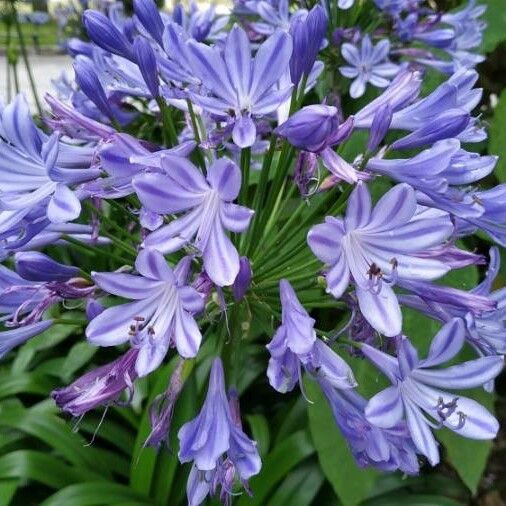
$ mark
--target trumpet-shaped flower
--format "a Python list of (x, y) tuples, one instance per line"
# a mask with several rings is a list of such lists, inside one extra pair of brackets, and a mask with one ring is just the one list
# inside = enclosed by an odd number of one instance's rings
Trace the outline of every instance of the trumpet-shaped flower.
[(182, 463), (194, 462), (189, 478), (187, 490), (189, 504), (198, 506), (209, 493), (214, 494), (220, 489), (225, 496), (232, 493), (232, 488), (236, 475), (245, 486), (247, 480), (259, 472), (261, 466), (261, 462), (255, 442), (248, 438), (241, 428), (240, 420), (230, 405), (234, 400), (229, 404), (225, 390), (223, 365), (220, 359), (216, 358), (213, 363), (209, 380), (208, 392), (199, 415), (180, 429), (178, 436), (180, 442), (179, 459)]
[(165, 253), (176, 251), (186, 245), (191, 244), (203, 255), (204, 268), (214, 283), (220, 286), (232, 285), (240, 270), (240, 261), (238, 252), (224, 231), (243, 232), (248, 226), (254, 212), (245, 207), (237, 205), (232, 202), (238, 196), (241, 184), (241, 174), (236, 164), (226, 158), (220, 158), (209, 167), (206, 179), (201, 171), (190, 162), (181, 158), (167, 157), (160, 162), (165, 173), (146, 173), (134, 177), (133, 186), (145, 208), (159, 214), (186, 213), (150, 234), (143, 243), (145, 247), (156, 249)]
[(191, 93), (192, 101), (210, 113), (226, 118), (232, 116), (234, 124), (232, 135), (235, 144), (242, 148), (252, 146), (256, 139), (256, 129), (254, 117), (274, 112), (290, 96), (292, 85), (279, 90), (276, 85), (280, 78), (287, 70), (292, 49), (292, 43), (289, 35), (278, 31), (260, 46), (254, 59), (251, 55), (251, 49), (246, 32), (238, 26), (234, 26), (226, 39), (223, 53), (217, 48), (190, 40), (187, 45), (194, 70), (211, 95)]
[(400, 184), (391, 189), (381, 198), (373, 209), (369, 192), (365, 184), (360, 181), (349, 199), (345, 219), (327, 217), (325, 223), (314, 226), (308, 233), (308, 243), (314, 254), (329, 267), (326, 275), (327, 291), (337, 298), (341, 297), (352, 280), (355, 286), (360, 309), (363, 315), (376, 330), (388, 336), (395, 336), (401, 332), (402, 318), (398, 301), (391, 286), (399, 279), (435, 279), (445, 274), (450, 267), (438, 259), (417, 257), (417, 253), (442, 244), (452, 233), (453, 227), (447, 215), (425, 218), (417, 215), (417, 204), (414, 190), (406, 184)]
[(386, 38), (377, 43), (379, 44), (373, 45), (368, 35), (362, 39), (360, 48), (350, 43), (344, 43), (341, 48), (341, 53), (348, 64), (339, 68), (342, 75), (350, 79), (354, 79), (350, 88), (350, 96), (353, 98), (361, 97), (365, 91), (368, 82), (374, 86), (382, 88), (387, 87), (390, 83), (390, 78), (394, 77), (399, 71), (400, 67), (388, 60), (388, 56), (390, 49), (390, 42)]
[(183, 258), (174, 270), (169, 267), (162, 254), (153, 250), (142, 250), (136, 259), (135, 266), (139, 276), (123, 273), (93, 273), (92, 277), (97, 285), (106, 292), (134, 301), (106, 309), (91, 321), (86, 330), (87, 339), (93, 344), (101, 346), (114, 346), (130, 340), (133, 347), (139, 349), (135, 366), (138, 376), (144, 376), (158, 367), (164, 358), (170, 346), (175, 346), (182, 357), (193, 357), (197, 354), (202, 337), (193, 315), (203, 310), (203, 300), (196, 290), (186, 284), (190, 258)]
[(462, 436), (473, 439), (494, 439), (498, 429), (498, 422), (483, 406), (471, 399), (458, 395), (449, 394), (445, 389), (466, 389), (482, 386), (497, 376), (503, 368), (503, 357), (499, 356), (484, 357), (450, 366), (444, 369), (434, 367), (450, 361), (463, 347), (465, 329), (462, 319), (453, 319), (444, 326), (433, 339), (426, 359), (419, 359), (415, 348), (405, 336), (401, 337), (398, 344), (397, 359), (366, 344), (361, 347), (363, 353), (388, 377), (392, 385), (371, 398), (365, 410), (368, 421), (381, 428), (392, 428), (405, 418), (410, 433), (414, 443), (419, 452), (426, 456), (432, 465), (439, 463), (439, 452), (431, 428), (440, 428), (444, 426)]

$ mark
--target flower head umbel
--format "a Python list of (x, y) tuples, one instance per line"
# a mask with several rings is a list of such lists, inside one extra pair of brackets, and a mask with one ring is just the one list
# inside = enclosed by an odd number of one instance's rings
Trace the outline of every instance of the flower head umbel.
[(161, 161), (165, 173), (147, 173), (136, 176), (133, 181), (133, 186), (141, 202), (148, 210), (161, 214), (186, 213), (149, 235), (144, 242), (145, 247), (154, 248), (165, 253), (176, 251), (189, 244), (193, 245), (202, 255), (205, 271), (218, 286), (232, 285), (240, 269), (240, 261), (238, 252), (224, 231), (242, 232), (247, 228), (253, 213), (250, 209), (233, 203), (238, 196), (241, 184), (241, 173), (235, 163), (224, 157), (217, 160), (209, 167), (206, 178), (202, 175), (201, 171), (190, 162), (181, 158), (167, 157)]
[(130, 341), (132, 346), (138, 350), (135, 367), (138, 375), (143, 376), (157, 368), (164, 358), (170, 346), (175, 346), (182, 357), (193, 357), (197, 354), (202, 337), (193, 315), (203, 309), (203, 300), (196, 290), (186, 284), (189, 258), (183, 258), (173, 271), (167, 263), (162, 254), (154, 250), (142, 250), (134, 263), (139, 276), (123, 273), (93, 273), (94, 282), (106, 292), (135, 301), (106, 309), (89, 323), (86, 332), (88, 340), (93, 344), (101, 346), (111, 346)]
[(361, 348), (363, 352), (388, 378), (392, 382), (392, 386), (375, 395), (364, 410), (368, 421), (381, 428), (392, 428), (404, 418), (414, 443), (419, 452), (426, 456), (432, 465), (439, 463), (439, 452), (431, 428), (440, 428), (444, 426), (465, 437), (473, 439), (494, 439), (498, 429), (498, 422), (485, 408), (475, 401), (465, 397), (448, 393), (445, 389), (466, 389), (480, 386), (496, 377), (502, 369), (504, 360), (502, 356), (483, 357), (444, 368), (434, 368), (451, 360), (463, 347), (465, 330), (463, 320), (453, 319), (444, 326), (433, 339), (426, 359), (419, 359), (417, 351), (406, 336), (399, 339), (396, 358), (365, 344)]
[(394, 77), (399, 71), (399, 66), (389, 61), (388, 57), (390, 49), (390, 44), (388, 40), (384, 39), (373, 45), (368, 35), (365, 35), (361, 42), (360, 48), (350, 43), (344, 43), (341, 48), (342, 55), (348, 65), (342, 66), (339, 69), (342, 75), (353, 80), (350, 89), (350, 96), (354, 98), (360, 97), (365, 93), (366, 85), (369, 83), (377, 87), (384, 88), (390, 84), (390, 78)]
[(236, 476), (247, 488), (247, 480), (260, 471), (261, 462), (255, 442), (248, 438), (241, 428), (240, 421), (230, 404), (236, 400), (231, 397), (231, 402), (227, 399), (223, 367), (220, 359), (216, 358), (213, 362), (209, 380), (208, 393), (199, 415), (180, 429), (178, 436), (180, 442), (179, 459), (182, 463), (193, 462), (193, 466), (189, 477), (187, 489), (189, 504), (198, 506), (208, 494), (216, 494), (220, 488), (223, 497), (233, 493), (233, 487)]
[(256, 139), (255, 117), (273, 112), (291, 95), (291, 85), (280, 90), (275, 85), (288, 68), (289, 60), (292, 50), (292, 44), (288, 33), (277, 32), (260, 46), (254, 58), (252, 58), (250, 44), (244, 30), (235, 25), (227, 37), (223, 51), (194, 41), (188, 41), (188, 50), (191, 55), (195, 73), (201, 78), (204, 87), (209, 93), (191, 94), (191, 100), (208, 112), (224, 119), (230, 118), (234, 125), (232, 135), (235, 144), (242, 148), (252, 146)]
[(417, 204), (414, 190), (406, 184), (400, 184), (390, 190), (381, 198), (373, 209), (370, 195), (366, 185), (360, 181), (349, 199), (345, 218), (327, 217), (325, 223), (313, 227), (308, 233), (308, 243), (314, 254), (329, 267), (326, 274), (327, 291), (337, 298), (342, 296), (350, 282), (354, 283), (361, 312), (374, 328), (387, 336), (395, 336), (401, 332), (402, 318), (398, 301), (392, 287), (398, 279), (435, 279), (447, 273), (450, 267), (437, 259), (419, 257), (416, 253), (442, 244), (452, 233), (453, 227), (447, 215), (428, 219), (417, 216)]

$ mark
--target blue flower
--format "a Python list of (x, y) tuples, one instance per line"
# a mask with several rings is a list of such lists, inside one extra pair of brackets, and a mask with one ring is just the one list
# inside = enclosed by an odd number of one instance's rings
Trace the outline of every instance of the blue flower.
[[(179, 459), (182, 463), (194, 462), (189, 478), (187, 490), (189, 504), (196, 506), (201, 503), (209, 493), (215, 494), (220, 488), (224, 497), (232, 493), (232, 488), (236, 475), (245, 486), (247, 480), (259, 472), (261, 467), (261, 462), (255, 442), (248, 438), (242, 430), (238, 414), (229, 404), (225, 390), (224, 372), (221, 359), (216, 358), (213, 362), (209, 380), (208, 392), (200, 413), (196, 418), (181, 427), (178, 436), (180, 442)], [(234, 404), (235, 400), (232, 395), (230, 404)]]
[(342, 75), (350, 79), (354, 79), (350, 88), (350, 96), (353, 98), (361, 97), (365, 92), (367, 83), (383, 88), (390, 84), (390, 78), (395, 76), (399, 71), (399, 66), (389, 61), (388, 57), (390, 49), (390, 42), (386, 39), (380, 40), (377, 45), (373, 45), (368, 35), (362, 39), (360, 48), (350, 43), (344, 43), (341, 47), (341, 54), (348, 64), (339, 68)]
[(497, 356), (484, 357), (450, 366), (444, 369), (434, 367), (449, 361), (460, 351), (464, 342), (464, 322), (460, 319), (453, 319), (444, 326), (433, 339), (426, 359), (419, 359), (416, 350), (406, 337), (399, 338), (397, 359), (364, 343), (361, 348), (363, 353), (388, 377), (392, 385), (373, 397), (365, 409), (365, 414), (369, 422), (381, 428), (391, 428), (405, 418), (410, 433), (414, 443), (419, 452), (426, 456), (432, 465), (439, 463), (439, 452), (431, 428), (440, 428), (444, 426), (462, 436), (474, 439), (494, 439), (499, 426), (497, 420), (482, 406), (473, 400), (459, 395), (455, 396), (441, 389), (466, 389), (480, 386), (494, 378), (502, 371), (504, 361), (503, 357)]

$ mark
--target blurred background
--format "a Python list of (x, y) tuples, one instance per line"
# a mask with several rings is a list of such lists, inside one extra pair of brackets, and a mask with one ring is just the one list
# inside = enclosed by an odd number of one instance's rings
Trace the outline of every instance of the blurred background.
[[(96, 349), (89, 346), (73, 326), (57, 325), (49, 332), (34, 339), (0, 365), (0, 506), (14, 505), (75, 506), (95, 505), (184, 504), (184, 487), (171, 485), (184, 482), (185, 469), (178, 469), (170, 451), (157, 454), (142, 447), (149, 428), (148, 415), (139, 409), (144, 399), (153, 397), (164, 388), (169, 365), (157, 378), (141, 385), (129, 410), (111, 407), (103, 423), (101, 412), (96, 412), (78, 421), (79, 433), (73, 430), (72, 422), (59, 416), (48, 394), (54, 387), (67, 383), (96, 359)], [(94, 8), (105, 12), (111, 3), (106, 0), (28, 0), (15, 2), (0, 0), (0, 103), (6, 103), (19, 91), (25, 92), (34, 113), (44, 104), (42, 98), (62, 73), (72, 76), (71, 58), (65, 54), (68, 38), (84, 36), (80, 20), (84, 8)], [(461, 505), (506, 506), (506, 376), (503, 372), (497, 383), (495, 409), (503, 430), (492, 444), (457, 444), (451, 459), (460, 463), (458, 471), (445, 460), (437, 469), (425, 469), (420, 477), (385, 476), (364, 472), (365, 479), (375, 480), (374, 495), (360, 504), (371, 506), (421, 505), (430, 506), (452, 506)], [(304, 401), (297, 395), (285, 402), (276, 419), (276, 439), (286, 439), (276, 455), (267, 454), (264, 484), (252, 501), (245, 495), (238, 500), (239, 505), (297, 506), (310, 505), (339, 505), (330, 485), (317, 470), (317, 456), (304, 428), (307, 416)], [(485, 19), (489, 26), (481, 50), (488, 58), (477, 67), (484, 92), (481, 108), (484, 120), (490, 124), (490, 141), (482, 149), (496, 154), (506, 154), (506, 42), (506, 0), (479, 0), (489, 7)], [(244, 402), (253, 408), (247, 424), (267, 453), (271, 444), (266, 419), (254, 406), (267, 401), (249, 394)], [(445, 11), (462, 5), (459, 0), (442, 0), (431, 3)], [(185, 419), (184, 407), (195, 402), (194, 391), (187, 391), (183, 406), (175, 416)], [(499, 160), (496, 176), (500, 182), (506, 182), (506, 160)], [(506, 286), (506, 255), (502, 252), (503, 265), (497, 286)], [(217, 0), (217, 9), (227, 13), (233, 5), (228, 0)], [(279, 400), (268, 388), (260, 393), (272, 397), (272, 411), (280, 407)], [(90, 269), (101, 270), (92, 258), (80, 262), (89, 262)], [(123, 5), (125, 12), (131, 13), (131, 4), (127, 0)], [(342, 471), (343, 461), (336, 461), (338, 472)], [(103, 352), (97, 363), (103, 363), (107, 352)], [(469, 288), (476, 283), (476, 279), (469, 279)], [(485, 254), (488, 246), (478, 244)], [(204, 383), (205, 375), (196, 381)], [(350, 488), (361, 485), (350, 482)]]

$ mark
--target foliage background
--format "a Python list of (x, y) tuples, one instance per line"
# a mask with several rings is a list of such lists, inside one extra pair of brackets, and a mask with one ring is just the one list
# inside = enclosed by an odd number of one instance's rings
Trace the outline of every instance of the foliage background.
[[(80, 326), (57, 325), (10, 355), (0, 366), (0, 505), (86, 506), (90, 505), (185, 505), (185, 487), (188, 468), (177, 464), (177, 431), (180, 425), (194, 415), (202, 399), (215, 346), (223, 336), (208, 334), (196, 367), (186, 384), (177, 406), (171, 431), (169, 448), (158, 452), (142, 446), (150, 428), (146, 405), (164, 390), (174, 361), (139, 383), (131, 406), (126, 408), (111, 406), (106, 413), (97, 410), (78, 421), (61, 418), (49, 395), (53, 388), (66, 384), (89, 368), (105, 363), (114, 357), (114, 350), (98, 349), (87, 345)], [(399, 474), (385, 475), (357, 468), (318, 389), (310, 382), (306, 382), (307, 403), (298, 392), (282, 397), (269, 388), (264, 371), (267, 358), (263, 337), (247, 347), (241, 366), (241, 403), (247, 429), (258, 442), (263, 461), (263, 471), (250, 482), (254, 496), (240, 495), (234, 502), (240, 506), (256, 505), (279, 506), (339, 505), (390, 506), (400, 505), (449, 506), (467, 504), (498, 506), (506, 503), (506, 376), (499, 377), (495, 397), (476, 390), (474, 397), (495, 410), (503, 428), (494, 443), (465, 441), (444, 428), (437, 434), (444, 447), (442, 463), (436, 469), (424, 468), (421, 476), (406, 478)], [(501, 182), (506, 182), (506, 68), (506, 0), (488, 0), (486, 18), (488, 24), (483, 47), (489, 58), (478, 69), (485, 92), (481, 106), (484, 121), (490, 123), (490, 140), (481, 146), (481, 151), (501, 155), (495, 177)], [(96, 258), (90, 252), (71, 247), (64, 253), (56, 249), (50, 252), (56, 259), (82, 266), (84, 270), (108, 270), (107, 260)], [(427, 336), (435, 334), (437, 324), (413, 312), (405, 311), (406, 331), (422, 350), (427, 347)], [(378, 391), (382, 377), (374, 375), (359, 359), (352, 359), (351, 364), (365, 394)], [(477, 283), (482, 273), (472, 266), (446, 279), (459, 288), (468, 289)], [(267, 315), (255, 314), (256, 327), (249, 330), (250, 337), (270, 333), (271, 323)], [(318, 311), (318, 319), (335, 327), (335, 315), (331, 308)], [(471, 245), (485, 253), (489, 246), (483, 237)], [(503, 269), (498, 280), (499, 285), (506, 285), (506, 254), (503, 254)], [(441, 8), (455, 7), (459, 1), (438, 2)], [(442, 78), (429, 73), (432, 88)], [(112, 208), (110, 219), (122, 222)], [(72, 318), (73, 313), (68, 311), (62, 317)]]

